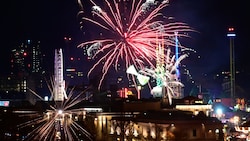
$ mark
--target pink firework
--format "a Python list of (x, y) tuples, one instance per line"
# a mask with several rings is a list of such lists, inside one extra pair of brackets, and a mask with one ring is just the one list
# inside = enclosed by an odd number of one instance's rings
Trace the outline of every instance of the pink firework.
[(83, 16), (81, 19), (81, 23), (88, 22), (104, 30), (107, 35), (103, 34), (102, 39), (96, 39), (81, 43), (78, 47), (87, 48), (87, 53), (90, 58), (94, 59), (98, 58), (98, 61), (93, 65), (88, 74), (89, 76), (98, 65), (103, 65), (102, 70), (102, 77), (100, 81), (99, 88), (109, 69), (113, 66), (117, 69), (120, 61), (124, 61), (126, 69), (131, 65), (133, 65), (140, 69), (144, 68), (145, 66), (154, 68), (154, 63), (156, 59), (156, 55), (155, 50), (159, 43), (163, 45), (167, 48), (171, 46), (175, 46), (175, 42), (173, 39), (175, 36), (175, 32), (178, 32), (179, 37), (187, 36), (186, 32), (192, 31), (189, 26), (181, 22), (167, 22), (167, 20), (161, 12), (162, 9), (169, 5), (168, 0), (157, 1), (155, 0), (145, 0), (147, 1), (139, 0), (105, 0), (104, 5), (105, 9), (103, 9), (92, 0), (89, 0), (93, 6), (92, 9), (92, 17), (84, 16), (83, 4), (79, 1), (79, 3), (82, 9), (79, 13)]

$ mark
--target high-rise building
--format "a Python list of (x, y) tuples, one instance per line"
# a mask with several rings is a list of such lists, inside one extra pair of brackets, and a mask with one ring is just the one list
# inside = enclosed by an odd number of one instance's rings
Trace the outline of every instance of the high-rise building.
[(27, 73), (38, 73), (42, 71), (42, 54), (40, 48), (40, 41), (38, 41), (26, 40), (26, 41), (22, 43), (11, 51), (11, 72), (16, 73), (23, 73), (23, 75)]
[(43, 77), (44, 71), (42, 65), (43, 55), (41, 52), (40, 45), (40, 41), (26, 40), (25, 41), (21, 43), (18, 46), (11, 50), (11, 61), (10, 59), (11, 74), (8, 78), (9, 81), (12, 86), (10, 86), (13, 90), (18, 90), (18, 92), (29, 93), (31, 93), (26, 90), (30, 89), (34, 91), (36, 91), (44, 87), (43, 83), (44, 78)]

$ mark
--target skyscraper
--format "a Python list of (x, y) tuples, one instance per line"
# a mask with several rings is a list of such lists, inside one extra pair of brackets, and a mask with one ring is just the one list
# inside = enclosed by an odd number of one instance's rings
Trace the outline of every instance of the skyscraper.
[[(42, 65), (43, 56), (41, 52), (40, 45), (40, 41), (26, 40), (25, 41), (20, 43), (21, 44), (15, 47), (15, 48), (11, 50), (11, 58), (10, 62), (11, 66), (11, 77), (8, 78), (13, 86), (10, 87), (17, 87), (14, 89), (20, 92), (27, 93), (28, 91), (27, 90), (28, 88), (34, 91), (43, 88), (43, 82), (44, 78), (43, 77), (44, 71)], [(29, 95), (25, 95), (27, 96), (29, 97)], [(14, 82), (11, 81), (16, 81)], [(30, 98), (27, 99), (32, 99)]]
[(40, 41), (38, 41), (26, 40), (26, 41), (22, 43), (11, 51), (11, 72), (14, 73), (18, 73), (23, 75), (33, 73), (38, 73), (42, 71), (42, 54), (40, 48)]

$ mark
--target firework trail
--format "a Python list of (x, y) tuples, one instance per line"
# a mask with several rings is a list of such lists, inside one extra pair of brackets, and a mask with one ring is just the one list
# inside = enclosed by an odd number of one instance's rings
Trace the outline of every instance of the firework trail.
[[(81, 140), (81, 136), (80, 138), (79, 135), (80, 133), (85, 139), (86, 140), (92, 141), (93, 140), (93, 136), (87, 131), (76, 121), (74, 120), (73, 116), (83, 114), (81, 113), (85, 110), (82, 108), (75, 108), (76, 105), (92, 96), (86, 97), (85, 94), (86, 91), (83, 91), (75, 96), (74, 95), (74, 88), (72, 88), (68, 93), (68, 98), (61, 103), (61, 104), (58, 109), (58, 105), (49, 104), (49, 108), (45, 109), (45, 112), (41, 114), (37, 114), (33, 116), (32, 120), (27, 121), (22, 123), (16, 126), (20, 130), (30, 131), (27, 135), (23, 140), (28, 141), (36, 140), (43, 141), (66, 140), (70, 141), (77, 140)], [(54, 83), (51, 80), (51, 84), (47, 83), (51, 94), (53, 94)], [(30, 88), (29, 91), (36, 96), (41, 100), (45, 102), (41, 96), (32, 90)], [(30, 117), (32, 115), (28, 114), (24, 116)], [(30, 129), (31, 125), (34, 128)], [(19, 115), (22, 116), (24, 115)]]
[(177, 67), (183, 59), (184, 59), (189, 55), (185, 54), (181, 55), (177, 60), (175, 60), (175, 56), (174, 54), (171, 58), (170, 49), (168, 49), (167, 52), (165, 62), (165, 66), (162, 71), (164, 73), (162, 74), (158, 74), (159, 70), (155, 69), (143, 68), (145, 69), (139, 70), (138, 74), (142, 75), (143, 76), (149, 76), (155, 79), (161, 79), (159, 80), (163, 83), (162, 84), (161, 86), (156, 86), (151, 90), (151, 94), (153, 95), (162, 94), (162, 90), (163, 88), (166, 89), (166, 93), (170, 104), (172, 104), (172, 97), (178, 97), (179, 95), (179, 93), (173, 88), (180, 86), (184, 87), (183, 86), (183, 85), (179, 80), (178, 82), (178, 78), (176, 74), (177, 70)]
[[(185, 37), (189, 36), (185, 32), (193, 31), (190, 27), (184, 23), (180, 22), (167, 22), (167, 20), (161, 12), (161, 10), (168, 6), (168, 0), (145, 0), (147, 1), (139, 0), (104, 0), (104, 9), (92, 0), (89, 1), (92, 5), (92, 18), (85, 15), (86, 11), (84, 11), (84, 2), (82, 4), (81, 0), (78, 0), (81, 9), (78, 15), (82, 15), (81, 20), (82, 27), (84, 30), (85, 23), (89, 23), (103, 30), (102, 38), (87, 41), (78, 45), (79, 48), (88, 48), (89, 52), (90, 58), (95, 59), (99, 58), (97, 61), (88, 72), (88, 77), (98, 66), (102, 65), (102, 76), (99, 85), (100, 89), (101, 84), (107, 73), (112, 66), (117, 70), (120, 61), (125, 61), (125, 68), (127, 68), (131, 65), (134, 65), (137, 69), (141, 69), (146, 66), (150, 67), (154, 67), (154, 63), (156, 56), (155, 49), (159, 42), (163, 44), (167, 47), (175, 46), (175, 42), (173, 39), (175, 31), (179, 33), (179, 37)], [(95, 52), (91, 52), (92, 48), (97, 49)]]

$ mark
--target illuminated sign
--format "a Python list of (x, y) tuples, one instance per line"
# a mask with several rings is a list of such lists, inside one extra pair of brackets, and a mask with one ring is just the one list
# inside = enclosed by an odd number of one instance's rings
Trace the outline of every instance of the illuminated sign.
[(88, 112), (102, 112), (104, 110), (101, 108), (84, 108), (82, 109)]
[(73, 72), (77, 71), (73, 68), (69, 68), (65, 70), (68, 72)]
[(237, 35), (233, 33), (230, 33), (226, 35), (229, 37), (235, 37)]
[(9, 107), (9, 101), (0, 101), (0, 106), (7, 107)]

